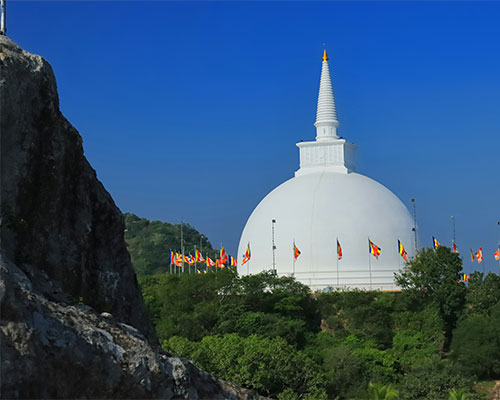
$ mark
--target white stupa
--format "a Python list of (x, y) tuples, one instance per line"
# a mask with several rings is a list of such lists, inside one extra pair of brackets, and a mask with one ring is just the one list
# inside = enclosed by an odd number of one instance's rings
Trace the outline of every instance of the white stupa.
[[(316, 141), (297, 143), (300, 150), (300, 167), (293, 177), (270, 192), (258, 205), (250, 216), (242, 233), (238, 250), (238, 272), (243, 275), (274, 269), (279, 276), (292, 274), (301, 282), (309, 286), (314, 291), (329, 287), (336, 287), (387, 290), (397, 289), (393, 275), (405, 264), (397, 249), (399, 239), (410, 257), (414, 256), (413, 222), (410, 214), (404, 204), (388, 189), (374, 180), (355, 172), (354, 153), (357, 147), (337, 135), (338, 122), (326, 51), (323, 56), (316, 122)], [(369, 253), (369, 240), (381, 248), (381, 253), (377, 259)], [(251, 251), (251, 259), (246, 265), (241, 265), (248, 243)], [(301, 253), (294, 264), (293, 245), (294, 241)], [(337, 260), (337, 238), (342, 248), (342, 258)], [(273, 255), (273, 234), (275, 247)]]

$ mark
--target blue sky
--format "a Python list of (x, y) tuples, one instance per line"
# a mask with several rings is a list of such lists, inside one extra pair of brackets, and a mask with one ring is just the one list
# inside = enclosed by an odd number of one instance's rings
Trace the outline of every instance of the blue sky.
[(293, 176), (298, 167), (298, 150), (294, 143), (315, 138), (314, 120), (324, 42), (329, 55), (340, 126), (339, 134), (358, 145), (358, 171), (386, 185), (411, 209), (410, 198), (416, 198), (420, 245), (430, 246), (433, 235), (450, 247), (452, 236), (451, 214), (455, 216), (457, 240), (467, 273), (479, 266), (470, 264), (469, 249), (483, 247), (486, 270), (499, 270), (492, 256), (500, 239), (500, 117), (500, 2), (308, 2), (114, 1), (108, 2), (8, 1), (8, 6), (8, 35), (27, 51), (42, 55), (52, 64), (57, 78), (62, 112), (83, 136), (85, 154), (122, 211), (130, 211), (144, 217), (177, 223), (183, 220), (207, 235), (215, 247), (222, 243), (234, 254), (246, 220), (256, 205), (274, 187)]

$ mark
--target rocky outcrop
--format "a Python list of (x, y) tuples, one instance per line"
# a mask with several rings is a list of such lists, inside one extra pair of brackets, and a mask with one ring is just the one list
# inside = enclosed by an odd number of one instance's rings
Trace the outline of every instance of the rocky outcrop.
[(215, 379), (186, 360), (170, 356), (148, 342), (137, 329), (121, 322), (109, 313), (98, 314), (87, 305), (65, 305), (49, 300), (33, 290), (32, 282), (26, 274), (10, 262), (0, 252), (0, 290), (1, 312), (0, 332), (1, 376), (1, 398), (12, 399), (44, 398), (53, 399), (83, 398), (196, 399), (255, 399), (259, 397), (250, 391), (238, 388), (234, 385)]
[(188, 361), (168, 355), (159, 347), (144, 305), (123, 237), (124, 225), (121, 213), (96, 176), (83, 154), (81, 137), (59, 111), (56, 84), (51, 67), (41, 57), (27, 53), (7, 38), (0, 36), (0, 296), (0, 318), (1, 398), (74, 398), (251, 399), (259, 397), (250, 392), (218, 380), (199, 370)]
[(56, 83), (52, 69), (42, 57), (25, 52), (5, 36), (0, 36), (0, 160), (1, 164), (0, 209), (1, 220), (0, 231), (1, 244), (6, 256), (30, 277), (36, 290), (50, 299), (71, 303), (81, 300), (100, 312), (109, 312), (120, 320), (137, 328), (150, 339), (154, 341), (154, 331), (147, 315), (123, 237), (124, 227), (123, 217), (84, 156), (81, 136), (60, 112)]

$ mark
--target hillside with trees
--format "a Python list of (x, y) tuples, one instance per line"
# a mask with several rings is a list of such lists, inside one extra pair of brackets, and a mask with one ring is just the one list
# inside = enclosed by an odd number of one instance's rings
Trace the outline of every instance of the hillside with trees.
[(145, 300), (154, 321), (159, 338), (167, 351), (187, 358), (215, 376), (256, 390), (263, 395), (279, 399), (400, 399), (404, 400), (473, 399), (486, 398), (487, 381), (500, 379), (500, 278), (494, 274), (473, 273), (467, 283), (460, 282), (462, 266), (460, 256), (441, 246), (436, 249), (423, 249), (396, 278), (402, 290), (399, 294), (371, 291), (335, 291), (314, 293), (291, 277), (278, 277), (268, 273), (242, 277), (228, 269), (201, 275), (179, 275), (159, 274), (140, 277), (140, 282)]
[(171, 224), (166, 222), (156, 221), (150, 221), (145, 218), (141, 218), (131, 213), (125, 213), (124, 217), (126, 229), (124, 235), (128, 250), (131, 256), (133, 267), (138, 275), (148, 275), (162, 273), (169, 273), (170, 269), (170, 250), (177, 251), (181, 251), (181, 226), (182, 228), (182, 236), (185, 255), (194, 254), (195, 247), (202, 252), (203, 256), (207, 254), (214, 260), (218, 255), (218, 250), (214, 249), (206, 236), (200, 233), (190, 225), (185, 223), (181, 224)]

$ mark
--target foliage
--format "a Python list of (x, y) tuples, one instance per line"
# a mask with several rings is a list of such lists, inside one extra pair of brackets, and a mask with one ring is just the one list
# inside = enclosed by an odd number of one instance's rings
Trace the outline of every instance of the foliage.
[(450, 390), (458, 388), (472, 387), (472, 380), (467, 376), (461, 373), (460, 366), (448, 360), (430, 360), (427, 364), (414, 369), (409, 373), (403, 376), (399, 384), (400, 390), (400, 400), (441, 400), (447, 398)]
[[(157, 273), (168, 273), (170, 270), (170, 250), (181, 250), (181, 224), (174, 224), (158, 221), (150, 221), (130, 213), (125, 213), (124, 217), (126, 230), (124, 235), (128, 250), (131, 256), (133, 266), (138, 275), (149, 275)], [(217, 251), (213, 249), (207, 238), (186, 223), (182, 224), (183, 230), (183, 241), (186, 254), (193, 253), (195, 246), (211, 257), (217, 256)]]
[(369, 395), (370, 400), (392, 400), (397, 398), (399, 393), (395, 388), (390, 385), (385, 385), (369, 382)]
[(454, 389), (449, 392), (449, 396), (448, 400), (467, 400), (467, 392), (463, 390), (459, 389)]
[(352, 291), (319, 293), (317, 297), (318, 305), (326, 329), (338, 335), (347, 335), (352, 334), (366, 338), (373, 339), (379, 348), (387, 348), (391, 346), (393, 333), (392, 328), (392, 319), (390, 313), (391, 309), (386, 303), (387, 293), (371, 292), (357, 290)]
[(402, 287), (404, 296), (410, 310), (417, 311), (423, 306), (431, 305), (436, 307), (444, 323), (445, 339), (444, 348), (447, 349), (451, 340), (451, 333), (456, 324), (465, 304), (466, 289), (464, 283), (458, 283), (463, 264), (457, 253), (453, 253), (448, 247), (440, 246), (435, 249), (422, 249), (413, 260), (409, 261), (401, 273), (395, 275), (396, 283)]
[(500, 302), (490, 309), (489, 315), (480, 314), (471, 316), (461, 321), (454, 332), (452, 346), (452, 358), (462, 365), (462, 368), (470, 374), (474, 375), (481, 379), (488, 378), (500, 378)]
[(242, 337), (254, 334), (269, 337), (283, 337), (290, 343), (299, 347), (303, 347), (307, 333), (317, 331), (319, 323), (314, 300), (307, 287), (288, 277), (279, 277), (266, 273), (239, 278), (233, 270), (222, 269), (217, 272), (200, 275), (157, 275), (139, 278), (146, 303), (152, 315), (160, 339), (175, 336), (182, 336), (192, 340), (200, 340), (205, 336), (209, 335), (238, 332)]
[(327, 393), (332, 397), (339, 396), (346, 398), (358, 397), (355, 395), (362, 392), (366, 385), (366, 378), (364, 377), (363, 362), (347, 345), (340, 345), (338, 346), (329, 348), (325, 352), (323, 364), (323, 368), (325, 372), (326, 384)]
[(500, 279), (495, 275), (472, 274), (468, 285), (458, 282), (461, 266), (460, 259), (443, 246), (435, 250), (422, 250), (397, 277), (403, 288), (402, 293), (385, 293), (359, 290), (318, 293), (312, 294), (308, 287), (289, 277), (278, 277), (269, 273), (239, 277), (236, 272), (227, 269), (200, 275), (177, 275), (159, 274), (139, 277), (145, 301), (153, 317), (159, 338), (169, 351), (188, 358), (216, 376), (256, 390), (261, 394), (280, 399), (356, 399), (393, 396), (396, 387), (400, 400), (446, 399), (452, 389), (457, 396), (463, 391), (470, 400), (479, 398), (479, 394), (473, 392), (474, 378), (500, 378)]
[(326, 393), (320, 389), (322, 380), (321, 371), (315, 363), (302, 352), (297, 350), (279, 337), (271, 339), (255, 335), (244, 338), (236, 334), (227, 334), (222, 336), (207, 336), (197, 343), (187, 343), (186, 339), (171, 338), (163, 342), (164, 348), (168, 351), (188, 357), (202, 368), (214, 375), (221, 378), (256, 390), (263, 395), (275, 397), (281, 394), (281, 399), (285, 396), (300, 397), (314, 394), (314, 398), (326, 398)]
[(483, 280), (484, 273), (476, 271), (471, 274), (469, 278), (466, 299), (467, 305), (465, 312), (467, 316), (478, 314), (483, 315), (488, 315), (492, 307), (500, 302), (500, 277), (493, 273), (489, 272)]
[(439, 359), (440, 352), (444, 342), (443, 322), (439, 316), (439, 312), (435, 306), (430, 305), (419, 312), (400, 311), (393, 314), (395, 335), (394, 334), (393, 345), (391, 350), (401, 372), (408, 373), (413, 369), (424, 365), (433, 357)]

